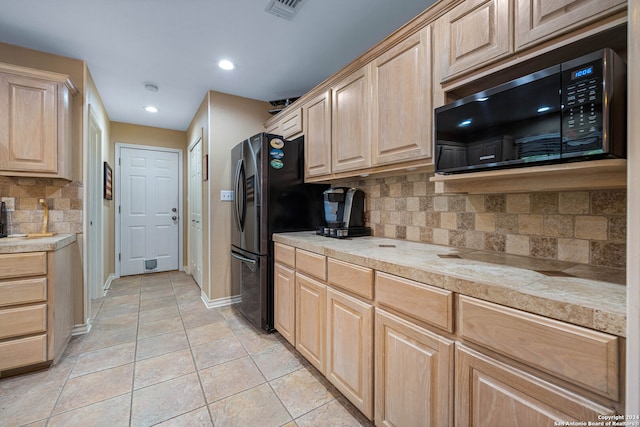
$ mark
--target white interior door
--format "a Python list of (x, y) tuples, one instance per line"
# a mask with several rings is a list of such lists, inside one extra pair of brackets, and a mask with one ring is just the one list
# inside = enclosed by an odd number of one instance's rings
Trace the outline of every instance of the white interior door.
[(202, 182), (203, 178), (202, 163), (202, 139), (200, 138), (190, 147), (189, 156), (189, 209), (190, 215), (189, 238), (189, 268), (190, 272), (197, 284), (201, 287), (202, 277), (202, 243), (203, 239), (202, 232)]
[(140, 148), (122, 147), (120, 153), (120, 276), (179, 269), (179, 208), (180, 182), (179, 178), (180, 162), (178, 152), (153, 148)]

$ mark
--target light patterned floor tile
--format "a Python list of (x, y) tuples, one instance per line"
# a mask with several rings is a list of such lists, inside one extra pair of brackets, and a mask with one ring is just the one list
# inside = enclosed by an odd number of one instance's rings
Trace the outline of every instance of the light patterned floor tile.
[(235, 336), (231, 336), (199, 345), (191, 347), (195, 360), (197, 369), (199, 370), (232, 360), (248, 355), (239, 341)]
[(136, 360), (141, 360), (184, 349), (189, 348), (189, 345), (186, 334), (183, 330), (178, 332), (154, 336), (146, 339), (139, 339), (137, 345)]
[(285, 344), (281, 343), (261, 352), (250, 355), (267, 380), (269, 381), (287, 374), (299, 369), (309, 364), (293, 351), (289, 349)]
[(127, 427), (129, 424), (130, 412), (131, 394), (127, 393), (119, 396), (77, 409), (52, 417), (48, 423), (48, 427), (84, 427), (88, 426), (95, 427)]
[(271, 389), (268, 384), (264, 384), (224, 399), (210, 404), (209, 407), (213, 422), (216, 427), (256, 426), (265, 427), (276, 427), (286, 423), (291, 420), (291, 417)]
[(255, 365), (249, 356), (224, 363), (205, 369), (198, 371), (207, 402), (210, 403), (230, 396), (237, 393), (251, 388), (266, 382), (264, 377)]
[(70, 375), (70, 379), (76, 377), (104, 370), (134, 362), (136, 342), (131, 342), (93, 351), (79, 354), (74, 367)]
[(134, 365), (132, 364), (125, 365), (71, 379), (68, 380), (64, 387), (53, 412), (54, 415), (88, 405), (120, 395), (131, 392), (133, 381), (133, 375)]
[(193, 328), (186, 330), (190, 345), (195, 346), (219, 339), (234, 336), (234, 333), (225, 322), (216, 322)]
[(373, 427), (373, 424), (368, 420), (349, 403), (342, 396), (296, 419), (296, 423), (298, 427), (332, 427), (336, 426), (347, 427)]
[(210, 415), (207, 406), (200, 408), (156, 425), (158, 427), (213, 427)]
[(192, 411), (205, 405), (201, 387), (196, 372), (178, 378), (153, 385), (133, 392), (131, 426), (136, 427), (153, 425)]
[(135, 364), (134, 389), (139, 389), (145, 387), (164, 381), (182, 376), (190, 373), (195, 372), (195, 367), (190, 349), (186, 349), (139, 361)]
[(314, 375), (309, 369), (303, 368), (276, 379), (270, 382), (272, 388), (292, 417), (296, 418), (331, 401), (337, 397), (339, 393), (329, 385), (327, 381), (319, 376)]

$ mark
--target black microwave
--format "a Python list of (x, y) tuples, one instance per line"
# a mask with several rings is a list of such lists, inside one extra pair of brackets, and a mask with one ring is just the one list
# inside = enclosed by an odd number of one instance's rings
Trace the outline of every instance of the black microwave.
[(458, 100), (435, 110), (435, 147), (434, 154), (435, 172), (443, 174), (456, 173), (611, 157), (624, 157), (626, 150), (626, 67), (621, 58), (611, 49), (604, 49), (533, 73), (495, 87)]

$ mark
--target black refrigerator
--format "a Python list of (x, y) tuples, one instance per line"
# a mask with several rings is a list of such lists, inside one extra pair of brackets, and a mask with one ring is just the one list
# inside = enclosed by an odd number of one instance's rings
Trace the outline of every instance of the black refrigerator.
[(241, 313), (256, 327), (271, 332), (274, 326), (273, 243), (272, 233), (309, 230), (313, 231), (324, 224), (323, 203), (323, 192), (330, 186), (323, 184), (304, 184), (304, 142), (302, 137), (295, 140), (285, 141), (282, 137), (261, 132), (239, 143), (231, 151), (232, 178), (234, 195), (231, 230), (231, 276), (235, 290), (239, 284), (241, 300), (239, 306)]

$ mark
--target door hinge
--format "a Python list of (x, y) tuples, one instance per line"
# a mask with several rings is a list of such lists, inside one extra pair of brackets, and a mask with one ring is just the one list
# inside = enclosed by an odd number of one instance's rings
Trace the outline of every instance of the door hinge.
[(121, 165), (121, 158), (118, 158), (118, 165)]
[(119, 253), (118, 256), (118, 261), (121, 261), (121, 253)]
[(121, 205), (119, 205), (118, 208), (118, 213), (121, 214)]

